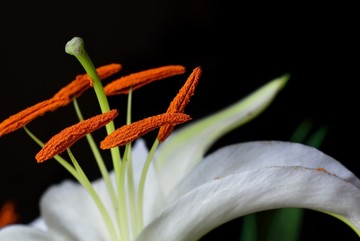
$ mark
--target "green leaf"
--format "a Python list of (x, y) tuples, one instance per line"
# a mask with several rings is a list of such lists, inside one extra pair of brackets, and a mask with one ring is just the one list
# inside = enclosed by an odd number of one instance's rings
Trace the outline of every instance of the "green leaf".
[(289, 208), (285, 209), (278, 209), (272, 211), (272, 217), (271, 222), (268, 229), (267, 241), (296, 241), (299, 239), (299, 235), (301, 230), (302, 223), (304, 210), (299, 208)]
[(258, 240), (257, 237), (258, 232), (257, 227), (257, 218), (256, 214), (250, 214), (243, 217), (243, 224), (240, 239), (240, 241), (256, 241)]

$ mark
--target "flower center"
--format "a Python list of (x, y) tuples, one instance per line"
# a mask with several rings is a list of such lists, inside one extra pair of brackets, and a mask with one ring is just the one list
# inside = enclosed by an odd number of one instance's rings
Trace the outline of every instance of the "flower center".
[[(134, 240), (144, 227), (143, 206), (146, 177), (158, 145), (168, 137), (176, 125), (188, 121), (192, 118), (184, 112), (185, 108), (194, 92), (202, 71), (199, 67), (194, 70), (176, 96), (165, 113), (149, 117), (135, 122), (131, 121), (132, 91), (156, 80), (184, 73), (186, 68), (176, 65), (157, 68), (130, 75), (112, 82), (104, 88), (100, 80), (120, 70), (122, 65), (113, 64), (103, 68), (95, 68), (84, 47), (84, 43), (81, 38), (75, 37), (66, 44), (65, 51), (76, 57), (85, 69), (87, 74), (78, 76), (74, 82), (62, 89), (51, 99), (44, 103), (45, 107), (38, 105), (36, 111), (42, 114), (48, 111), (52, 111), (72, 101), (80, 122), (63, 130), (52, 138), (45, 144), (26, 128), (25, 124), (19, 123), (34, 141), (43, 147), (36, 156), (36, 161), (41, 162), (53, 158), (72, 174), (77, 181), (87, 190), (100, 212), (108, 231), (111, 241), (127, 241)], [(112, 206), (107, 208), (104, 204), (103, 197), (99, 196), (69, 148), (82, 137), (86, 137), (93, 153), (110, 197)], [(149, 151), (141, 172), (139, 181), (135, 185), (131, 151), (132, 142), (153, 129), (160, 129), (158, 135)], [(90, 86), (93, 87), (102, 113), (89, 119), (84, 120), (76, 99)], [(107, 95), (128, 94), (127, 124), (116, 130), (113, 121), (118, 115), (118, 110), (110, 110)], [(101, 155), (100, 150), (91, 133), (101, 127), (105, 127), (108, 135), (100, 144), (101, 149), (110, 149), (115, 178), (112, 180)], [(66, 150), (72, 162), (67, 161), (59, 155)], [(119, 146), (126, 146), (122, 155)], [(8, 125), (18, 124), (17, 119)]]
[[(131, 115), (132, 91), (154, 81), (185, 73), (185, 67), (178, 65), (169, 65), (140, 72), (120, 78), (103, 87), (101, 80), (121, 70), (122, 66), (118, 64), (109, 64), (96, 69), (86, 51), (82, 38), (75, 37), (66, 44), (65, 51), (77, 58), (85, 70), (86, 74), (76, 76), (76, 79), (56, 93), (53, 97), (28, 108), (12, 116), (0, 123), (0, 137), (22, 127), (29, 136), (42, 147), (35, 157), (38, 164), (54, 157), (87, 191), (97, 207), (106, 226), (111, 241), (130, 241), (135, 239), (144, 227), (144, 197), (147, 174), (157, 148), (171, 133), (176, 125), (189, 121), (191, 117), (184, 113), (185, 108), (194, 92), (202, 71), (200, 67), (195, 68), (169, 106), (166, 112), (137, 121), (132, 122)], [(46, 113), (67, 105), (72, 102), (80, 122), (76, 124), (66, 128), (54, 136), (45, 144), (32, 133), (26, 126), (30, 122)], [(69, 148), (82, 137), (86, 137), (108, 192), (108, 197), (99, 196), (77, 160)], [(159, 129), (158, 135), (150, 149), (146, 160), (141, 160), (144, 162), (141, 170), (133, 170), (131, 150), (132, 142), (154, 129)], [(83, 118), (77, 99), (88, 87), (93, 87), (102, 113), (87, 119)], [(116, 109), (110, 110), (107, 95), (128, 94), (128, 101), (126, 123), (123, 127), (116, 129), (113, 120), (119, 115)], [(14, 221), (17, 217), (11, 203), (3, 206), (0, 212), (0, 224)], [(100, 149), (110, 149), (114, 178), (111, 178)], [(100, 147), (92, 136), (92, 132), (101, 128), (105, 126), (107, 134), (106, 138), (100, 142)], [(107, 197), (111, 199), (111, 207), (105, 206), (104, 201)], [(66, 151), (70, 159), (69, 161), (63, 158), (60, 154)], [(139, 179), (135, 182), (134, 175), (135, 171), (139, 173)], [(123, 155), (119, 147), (125, 145)]]

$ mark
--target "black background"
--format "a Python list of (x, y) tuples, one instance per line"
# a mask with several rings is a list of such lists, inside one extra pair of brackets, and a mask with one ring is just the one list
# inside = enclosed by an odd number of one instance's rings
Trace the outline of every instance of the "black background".
[[(77, 75), (84, 72), (77, 60), (64, 52), (65, 43), (75, 36), (81, 36), (85, 41), (87, 50), (95, 65), (99, 66), (115, 62), (124, 65), (118, 76), (164, 65), (181, 64), (187, 68), (187, 75), (172, 78), (168, 81), (160, 81), (135, 92), (133, 107), (134, 120), (163, 112), (192, 69), (202, 65), (204, 72), (195, 94), (186, 111), (195, 119), (205, 116), (233, 103), (270, 80), (286, 73), (291, 73), (291, 79), (270, 107), (254, 121), (222, 138), (213, 148), (229, 143), (254, 140), (288, 140), (296, 126), (305, 119), (311, 120), (315, 129), (325, 125), (330, 128), (321, 150), (337, 159), (359, 176), (360, 168), (357, 157), (359, 128), (357, 97), (359, 39), (356, 35), (358, 18), (354, 6), (322, 4), (302, 4), (284, 5), (235, 2), (215, 0), (151, 1), (117, 1), (105, 0), (94, 3), (83, 1), (12, 2), (2, 3), (0, 19), (1, 80), (0, 111), (0, 120), (42, 100), (49, 98)], [(38, 215), (38, 199), (48, 186), (70, 177), (55, 160), (38, 165), (33, 158), (39, 149), (21, 130), (0, 138), (0, 203), (9, 200), (15, 201), (23, 223), (27, 223)], [(346, 225), (327, 215), (306, 210), (301, 240), (324, 240), (328, 238), (343, 238), (349, 240), (357, 240), (356, 235)], [(73, 109), (70, 105), (34, 121), (27, 126), (41, 138), (45, 140), (76, 121)], [(206, 236), (203, 240), (216, 240), (231, 234), (226, 240), (237, 240), (239, 222), (232, 222)], [(85, 116), (90, 117), (99, 111), (92, 94), (89, 90), (79, 101)], [(110, 98), (111, 105), (120, 110), (120, 118), (125, 116), (125, 97)], [(98, 177), (90, 163), (88, 167), (91, 178)], [(78, 152), (79, 160), (85, 153)], [(150, 133), (146, 138), (152, 141)]]

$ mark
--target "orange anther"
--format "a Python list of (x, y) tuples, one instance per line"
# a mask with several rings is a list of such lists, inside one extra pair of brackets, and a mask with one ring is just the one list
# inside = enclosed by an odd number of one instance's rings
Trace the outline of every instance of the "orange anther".
[(109, 135), (99, 144), (102, 149), (107, 149), (123, 145), (136, 139), (149, 132), (166, 124), (176, 125), (177, 124), (183, 123), (190, 120), (191, 118), (190, 116), (182, 113), (166, 113), (146, 118), (136, 122), (134, 122), (128, 125), (125, 125), (115, 131)]
[[(195, 89), (201, 76), (202, 72), (201, 68), (197, 66), (193, 71), (185, 83), (176, 96), (170, 104), (168, 108), (166, 113), (183, 113), (187, 104), (189, 103), (190, 99), (191, 96), (194, 95)], [(160, 142), (164, 141), (171, 133), (174, 127), (175, 126), (167, 124), (161, 127), (159, 131), (158, 138)]]
[[(63, 88), (58, 92), (50, 99), (40, 102), (17, 113), (11, 116), (7, 119), (0, 123), (0, 137), (4, 135), (14, 131), (26, 125), (30, 122), (48, 112), (54, 111), (61, 107), (65, 106), (71, 103), (73, 97), (77, 97), (81, 95), (84, 91), (90, 87), (89, 83), (90, 79), (87, 74), (82, 75), (78, 75), (75, 80)], [(121, 64), (110, 64), (98, 68), (97, 71), (101, 80), (121, 70)]]
[[(83, 74), (81, 75), (77, 75), (75, 79), (66, 86), (61, 89), (54, 96), (55, 98), (60, 97), (64, 97), (71, 98), (80, 96), (81, 94), (91, 86), (92, 86), (92, 81), (88, 75), (87, 74)], [(103, 66), (97, 68), (97, 72), (101, 80), (106, 78), (120, 71), (122, 67), (120, 64), (111, 64)]]
[(56, 155), (61, 153), (71, 146), (77, 141), (81, 138), (105, 125), (114, 119), (118, 114), (118, 110), (111, 110), (111, 111), (98, 115), (82, 121), (76, 124), (66, 128), (51, 138), (37, 154), (35, 157), (38, 163), (42, 162), (51, 158)]
[(183, 74), (185, 71), (185, 67), (178, 65), (168, 65), (170, 66), (165, 66), (151, 69), (131, 74), (127, 76), (124, 76), (112, 82), (105, 86), (104, 90), (107, 96), (110, 96), (120, 94), (127, 94), (130, 88), (133, 90), (137, 89), (152, 82), (166, 78), (176, 75)]
[(33, 106), (29, 107), (18, 113), (11, 116), (7, 119), (0, 123), (0, 137), (4, 135), (14, 131), (26, 125), (30, 122), (48, 112), (57, 110), (59, 108), (68, 104), (72, 100), (68, 98), (51, 98), (53, 99), (46, 100), (38, 103)]

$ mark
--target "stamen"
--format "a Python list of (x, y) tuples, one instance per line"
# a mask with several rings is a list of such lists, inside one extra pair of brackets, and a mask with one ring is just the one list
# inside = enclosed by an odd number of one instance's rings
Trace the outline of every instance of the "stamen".
[(8, 201), (4, 203), (0, 210), (0, 228), (10, 224), (17, 223), (15, 222), (19, 221), (19, 217), (15, 210), (15, 204), (12, 202)]
[[(176, 96), (170, 104), (168, 108), (166, 113), (183, 113), (187, 104), (189, 103), (190, 99), (190, 97), (194, 95), (195, 89), (201, 76), (202, 72), (201, 68), (197, 66), (193, 71), (185, 83)], [(171, 133), (174, 127), (173, 125), (165, 125), (160, 128), (158, 135), (159, 142), (163, 142)]]
[(111, 110), (111, 111), (98, 115), (82, 121), (63, 130), (59, 133), (51, 138), (37, 154), (35, 157), (38, 163), (42, 162), (51, 158), (56, 155), (61, 153), (71, 146), (78, 140), (88, 134), (96, 130), (105, 125), (114, 119), (118, 114), (118, 110)]
[[(48, 112), (57, 110), (59, 108), (67, 105), (71, 102), (73, 97), (77, 97), (81, 95), (85, 90), (89, 88), (89, 81), (92, 81), (86, 73), (82, 75), (78, 75), (76, 79), (56, 93), (53, 98), (40, 102), (17, 113), (11, 116), (7, 119), (0, 123), (0, 137), (4, 135), (14, 131), (24, 126), (35, 119), (43, 115)], [(96, 68), (100, 78), (104, 79), (121, 70), (122, 66), (119, 64), (111, 64), (103, 66)]]
[[(78, 97), (86, 90), (91, 86), (93, 86), (93, 80), (87, 75), (89, 74), (84, 74), (80, 75), (77, 75), (75, 79), (66, 86), (61, 89), (53, 96), (56, 97), (67, 97), (69, 98)], [(96, 69), (100, 79), (102, 80), (118, 72), (123, 68), (120, 64), (110, 64), (108, 65), (102, 66)]]
[(72, 100), (68, 98), (52, 98), (38, 103), (19, 112), (11, 116), (7, 119), (0, 123), (0, 137), (4, 135), (14, 131), (26, 125), (30, 122), (48, 112), (57, 110), (57, 109), (66, 105)]
[(153, 130), (167, 124), (174, 125), (180, 124), (185, 122), (191, 120), (191, 116), (181, 113), (166, 113), (146, 118), (141, 120), (121, 127), (116, 130), (111, 134), (106, 137), (100, 144), (100, 148), (105, 149), (114, 148), (112, 147), (121, 146), (138, 138), (143, 135), (144, 135)]
[(176, 75), (183, 74), (185, 71), (185, 67), (178, 65), (168, 65), (170, 66), (165, 66), (151, 69), (131, 74), (127, 76), (124, 76), (108, 84), (104, 89), (107, 96), (110, 96), (120, 94), (127, 94), (130, 87), (134, 90), (139, 88), (152, 82), (166, 78)]

